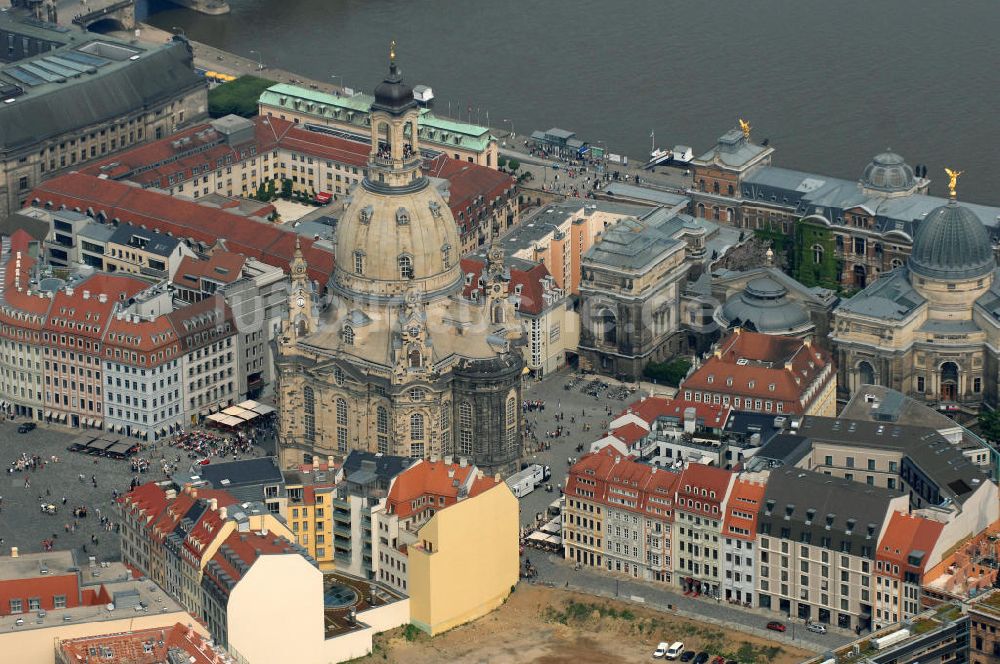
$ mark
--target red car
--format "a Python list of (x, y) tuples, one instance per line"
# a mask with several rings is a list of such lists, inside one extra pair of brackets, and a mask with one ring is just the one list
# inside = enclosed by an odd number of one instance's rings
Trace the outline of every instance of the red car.
[(720, 655), (721, 656), (717, 656), (712, 660), (711, 664), (725, 664), (725, 659), (724, 657)]
[(776, 621), (772, 621), (767, 624), (767, 629), (779, 632), (785, 632), (787, 628), (783, 623)]

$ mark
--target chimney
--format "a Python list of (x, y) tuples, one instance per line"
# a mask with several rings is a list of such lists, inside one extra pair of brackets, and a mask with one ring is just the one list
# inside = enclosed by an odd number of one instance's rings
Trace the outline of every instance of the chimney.
[(313, 463), (312, 463), (314, 470), (319, 469), (320, 464), (318, 456), (314, 456), (313, 459)]
[(429, 462), (431, 463), (435, 463), (437, 462), (439, 457), (436, 453), (432, 453), (429, 458)]
[(262, 536), (266, 537), (268, 534), (268, 529), (266, 528), (264, 528), (260, 531)]
[(455, 474), (455, 469), (453, 468), (448, 468), (447, 474), (449, 479), (454, 478)]
[(167, 500), (172, 500), (176, 499), (177, 495), (177, 493), (175, 489), (169, 489), (165, 491), (165, 496)]
[(334, 462), (334, 457), (331, 455), (327, 457), (327, 463), (328, 465), (327, 470), (329, 471), (333, 469), (335, 465)]
[(17, 546), (13, 546), (12, 548), (11, 546), (11, 558), (18, 558), (19, 556), (19, 549)]
[(219, 508), (218, 512), (220, 520), (226, 520), (227, 518), (227, 507), (224, 506)]
[(197, 499), (198, 495), (198, 490), (196, 487), (190, 486), (188, 492), (190, 496), (194, 499)]
[(218, 501), (216, 498), (213, 498), (209, 499), (209, 504), (210, 510), (214, 512), (218, 510)]
[(494, 482), (499, 484), (502, 480), (502, 477), (500, 473), (495, 473), (494, 476)]
[(74, 294), (74, 288), (72, 287), (65, 287), (65, 292), (67, 296), (73, 296)]
[(98, 301), (103, 304), (107, 302), (107, 295), (101, 292), (98, 296)]
[(90, 291), (88, 290), (84, 290), (83, 293), (83, 299), (85, 300), (89, 300), (90, 298)]
[(445, 464), (451, 465), (453, 462), (453, 456), (451, 455), (445, 455), (444, 460)]

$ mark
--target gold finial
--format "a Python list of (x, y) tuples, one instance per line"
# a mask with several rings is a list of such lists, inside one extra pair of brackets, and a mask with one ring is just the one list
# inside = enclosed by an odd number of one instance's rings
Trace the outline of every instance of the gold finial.
[(739, 123), (740, 128), (744, 135), (745, 139), (749, 140), (750, 136), (751, 127), (750, 123), (740, 118)]
[(949, 177), (949, 181), (948, 185), (950, 198), (956, 198), (957, 194), (956, 192), (957, 180), (965, 171), (955, 171), (949, 168), (945, 168), (945, 172)]
[(396, 50), (395, 52), (396, 44), (395, 40), (392, 40), (390, 46), (390, 60), (391, 64), (395, 64)]

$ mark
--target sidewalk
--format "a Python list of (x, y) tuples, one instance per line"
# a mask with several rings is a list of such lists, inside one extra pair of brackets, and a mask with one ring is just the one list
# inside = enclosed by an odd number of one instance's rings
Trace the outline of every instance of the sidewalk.
[[(610, 599), (639, 603), (659, 610), (728, 629), (735, 629), (757, 637), (806, 649), (819, 653), (839, 647), (854, 640), (855, 636), (832, 627), (825, 636), (808, 632), (800, 621), (787, 619), (762, 609), (743, 609), (708, 599), (694, 598), (626, 577), (600, 573), (586, 568), (576, 571), (570, 563), (556, 556), (528, 548), (525, 554), (538, 570), (538, 582)], [(780, 620), (788, 626), (788, 632), (780, 633), (763, 628), (769, 620)]]

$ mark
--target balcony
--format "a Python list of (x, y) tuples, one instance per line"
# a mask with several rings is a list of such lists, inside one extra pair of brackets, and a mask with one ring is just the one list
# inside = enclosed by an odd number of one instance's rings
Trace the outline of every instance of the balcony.
[(336, 536), (343, 537), (350, 539), (352, 537), (352, 533), (350, 528), (338, 525), (334, 527), (333, 531)]

